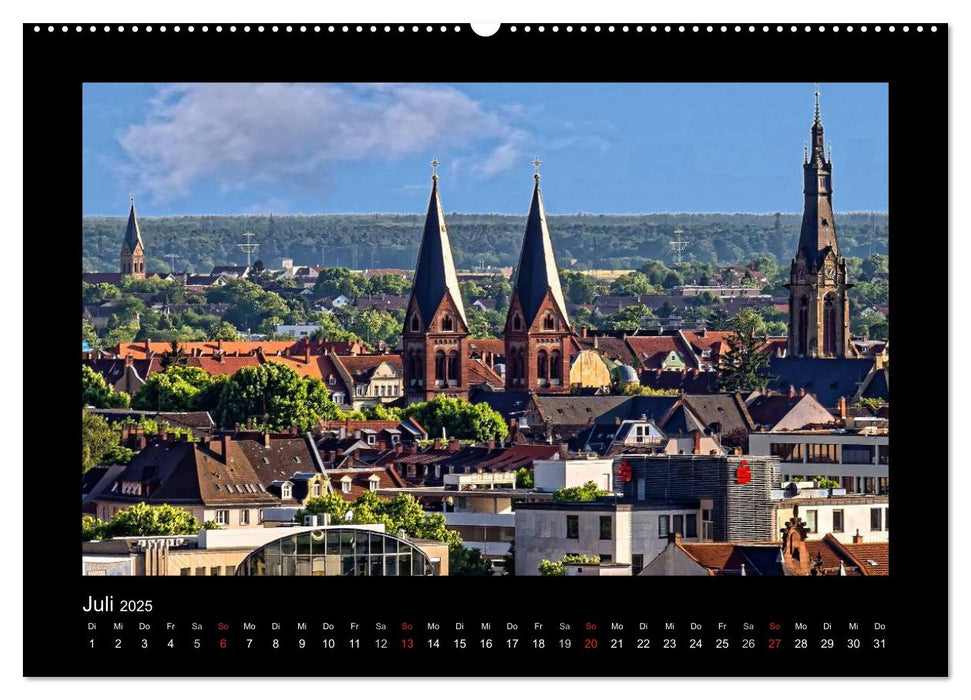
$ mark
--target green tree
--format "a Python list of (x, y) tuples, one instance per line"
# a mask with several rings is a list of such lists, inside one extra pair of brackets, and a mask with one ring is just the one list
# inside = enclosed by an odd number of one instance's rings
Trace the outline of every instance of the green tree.
[(211, 325), (208, 331), (208, 339), (214, 340), (231, 341), (236, 341), (241, 340), (237, 328), (227, 321), (220, 321)]
[(311, 319), (311, 321), (321, 326), (310, 335), (311, 339), (316, 340), (345, 341), (353, 341), (358, 338), (354, 333), (347, 330), (343, 327), (337, 317), (331, 313), (321, 312)]
[(395, 420), (401, 420), (403, 413), (403, 409), (394, 407), (388, 407), (382, 404), (376, 404), (364, 407), (362, 411), (365, 420), (382, 420), (386, 421)]
[(598, 293), (598, 286), (594, 278), (587, 274), (579, 272), (560, 269), (559, 273), (562, 287), (567, 300), (571, 303), (576, 304), (590, 304)]
[(82, 283), (82, 302), (85, 304), (100, 304), (109, 301), (120, 299), (122, 295), (120, 290), (116, 286), (106, 283), (100, 283), (92, 284)]
[(460, 439), (483, 441), (492, 439), (504, 440), (508, 433), (508, 428), (502, 416), (485, 403), (472, 404), (462, 399), (439, 394), (433, 400), (412, 404), (404, 409), (404, 416), (413, 417), (427, 430), (430, 436), (439, 437), (444, 426), (447, 436)]
[(621, 275), (612, 282), (610, 288), (611, 294), (618, 295), (635, 296), (646, 295), (656, 293), (656, 288), (652, 285), (649, 277), (642, 272), (636, 271)]
[(281, 364), (269, 362), (256, 367), (245, 367), (236, 372), (225, 385), (214, 413), (214, 418), (220, 426), (229, 427), (255, 417), (271, 431), (282, 431), (294, 426), (303, 431), (310, 430), (320, 418), (338, 415), (336, 407), (328, 397), (320, 381), (314, 378), (305, 381), (293, 370)]
[(468, 548), (460, 544), (451, 544), (449, 548), (449, 576), (490, 576), (494, 573), (490, 561), (482, 557), (480, 550), (473, 548)]
[(535, 487), (535, 481), (533, 472), (527, 467), (521, 467), (516, 472), (516, 488), (530, 489)]
[(101, 540), (106, 539), (105, 530), (105, 523), (92, 515), (86, 514), (82, 516), (81, 526), (82, 524), (82, 541)]
[(368, 284), (367, 278), (351, 271), (346, 268), (327, 268), (320, 272), (315, 283), (314, 290), (315, 297), (335, 297), (343, 295), (350, 299), (354, 299), (366, 291)]
[(616, 313), (608, 317), (604, 327), (616, 330), (633, 330), (641, 327), (642, 319), (646, 317), (653, 317), (653, 312), (646, 306), (642, 304), (633, 304), (622, 308)]
[(881, 254), (874, 254), (869, 256), (862, 261), (861, 270), (862, 276), (868, 279), (872, 279), (877, 275), (889, 273), (889, 256)]
[(291, 317), (291, 311), (280, 295), (263, 289), (258, 285), (244, 279), (232, 279), (224, 285), (211, 287), (205, 292), (208, 303), (222, 303), (230, 304), (222, 319), (239, 329), (258, 329), (267, 319), (278, 319), (284, 321)]
[(471, 338), (494, 338), (499, 336), (503, 331), (505, 324), (505, 315), (497, 311), (481, 311), (475, 308), (470, 307), (466, 307), (466, 314)]
[(402, 325), (401, 321), (386, 310), (366, 309), (356, 315), (350, 325), (350, 330), (370, 345), (375, 345), (380, 342), (384, 342), (393, 347), (399, 342)]
[(508, 553), (503, 557), (503, 575), (508, 576), (515, 576), (515, 542), (511, 542)]
[(587, 481), (582, 486), (561, 488), (554, 493), (554, 500), (561, 501), (593, 501), (600, 497), (610, 495), (607, 491), (600, 489), (594, 481)]
[(143, 536), (191, 535), (199, 532), (198, 520), (188, 511), (167, 504), (152, 506), (145, 503), (137, 503), (115, 514), (111, 519), (104, 523), (104, 535), (108, 537)]
[(116, 445), (103, 455), (99, 461), (99, 465), (103, 466), (120, 465), (127, 465), (138, 453), (138, 451), (119, 445)]
[(719, 377), (719, 385), (722, 391), (751, 391), (764, 389), (771, 377), (765, 371), (769, 363), (769, 356), (760, 351), (764, 341), (766, 326), (765, 321), (752, 309), (742, 309), (731, 319), (730, 326), (733, 334), (727, 337), (729, 352), (721, 358)]
[(107, 454), (118, 445), (118, 436), (105, 419), (99, 415), (90, 413), (82, 410), (82, 473), (87, 471), (100, 463)]
[(85, 319), (82, 319), (81, 334), (83, 343), (87, 343), (90, 348), (95, 349), (99, 347), (100, 343), (97, 332), (91, 323)]
[(584, 555), (575, 555), (569, 554), (559, 561), (552, 561), (545, 559), (541, 561), (538, 568), (540, 575), (545, 576), (561, 576), (565, 575), (565, 564), (596, 564), (600, 562), (599, 557), (592, 557)]
[(113, 387), (109, 386), (102, 376), (86, 365), (82, 365), (81, 369), (82, 377), (82, 405), (97, 408), (127, 408), (130, 404), (130, 397), (122, 392), (116, 392)]
[(172, 411), (177, 412), (199, 410), (202, 403), (201, 398), (209, 396), (209, 391), (215, 382), (214, 378), (201, 368), (172, 365), (163, 371), (150, 374), (140, 389), (132, 403), (133, 407), (141, 410)]
[(373, 275), (368, 281), (366, 291), (372, 294), (402, 295), (410, 289), (410, 281), (398, 274), (381, 274)]

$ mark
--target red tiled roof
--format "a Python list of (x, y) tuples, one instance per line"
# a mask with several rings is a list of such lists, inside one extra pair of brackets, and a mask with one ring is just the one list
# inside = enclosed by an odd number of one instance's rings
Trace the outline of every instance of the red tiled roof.
[[(401, 488), (406, 485), (391, 467), (357, 467), (348, 469), (343, 468), (335, 469), (329, 469), (324, 472), (325, 477), (330, 481), (332, 492), (341, 496), (348, 502), (356, 500), (359, 496), (370, 490), (370, 478), (373, 474), (379, 477), (378, 489)], [(344, 477), (350, 477), (350, 492), (343, 492)]]
[(859, 544), (842, 544), (842, 548), (857, 561), (865, 575), (889, 575), (890, 558), (889, 556), (889, 542), (876, 542), (868, 543), (864, 542)]
[(496, 372), (477, 359), (473, 359), (468, 363), (469, 379), (469, 384), (480, 384), (484, 383), (496, 388), (504, 388), (504, 381)]
[(676, 335), (638, 336), (631, 336), (627, 337), (627, 343), (636, 355), (637, 359), (645, 369), (661, 369), (661, 363), (671, 351), (676, 351), (684, 361), (688, 369), (695, 369), (700, 367), (693, 348), (685, 344), (681, 337)]
[(548, 445), (521, 445), (517, 444), (509, 447), (499, 455), (488, 460), (479, 463), (476, 467), (489, 471), (512, 471), (532, 464), (535, 459), (548, 459), (558, 452), (558, 446)]
[[(318, 355), (324, 352), (342, 353), (362, 350), (362, 344), (358, 341), (353, 342), (324, 340), (320, 341), (303, 339), (298, 341), (216, 341), (180, 342), (179, 346), (186, 355), (212, 356), (220, 352), (226, 355), (240, 356), (256, 354), (258, 350), (266, 355), (289, 354), (303, 356), (308, 345), (311, 355)], [(163, 355), (171, 350), (171, 342), (160, 342), (144, 341), (119, 344), (115, 353), (122, 357), (130, 353), (136, 358), (144, 357), (150, 354)]]
[(366, 380), (375, 369), (383, 362), (387, 362), (395, 367), (399, 372), (404, 372), (400, 354), (388, 354), (386, 355), (358, 355), (336, 356), (332, 358), (336, 363), (340, 363), (350, 376), (356, 381)]
[(504, 340), (500, 338), (471, 338), (466, 341), (471, 351), (482, 353), (491, 353), (495, 355), (504, 355), (505, 351), (504, 344)]

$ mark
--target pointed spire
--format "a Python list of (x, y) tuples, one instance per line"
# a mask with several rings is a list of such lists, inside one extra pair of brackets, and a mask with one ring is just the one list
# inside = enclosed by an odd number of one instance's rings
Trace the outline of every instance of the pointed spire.
[(442, 206), (439, 195), (437, 168), (440, 164), (437, 160), (433, 160), (432, 188), (415, 273), (412, 295), (417, 300), (423, 323), (427, 325), (431, 320), (445, 295), (449, 295), (459, 314), (464, 325), (468, 326), (457, 278)]
[(133, 195), (130, 195), (130, 211), (125, 234), (123, 244), (123, 250), (127, 248), (127, 252), (131, 253), (135, 251), (137, 245), (141, 245), (144, 251), (144, 244), (142, 240), (136, 216)]
[(821, 124), (820, 97), (819, 84), (818, 82), (814, 84), (815, 88), (814, 93), (815, 101), (814, 124)]
[(514, 289), (518, 294), (527, 327), (531, 326), (547, 292), (550, 291), (564, 321), (569, 322), (557, 268), (540, 188), (540, 178), (538, 170), (541, 161), (537, 158), (532, 162), (536, 170), (534, 174), (534, 187), (519, 261), (513, 282)]

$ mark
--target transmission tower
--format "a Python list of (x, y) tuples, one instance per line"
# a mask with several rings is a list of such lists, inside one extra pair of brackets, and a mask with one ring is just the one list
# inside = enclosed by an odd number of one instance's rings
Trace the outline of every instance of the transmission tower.
[(175, 267), (174, 263), (176, 259), (180, 257), (178, 254), (173, 253), (169, 253), (164, 255), (163, 257), (168, 258), (170, 262), (170, 270), (173, 274), (175, 271)]
[(247, 239), (247, 242), (242, 244), (238, 244), (239, 248), (247, 254), (247, 267), (251, 266), (251, 255), (258, 250), (259, 244), (252, 243), (252, 238), (256, 234), (249, 232), (247, 232), (242, 235)]
[(676, 259), (679, 264), (682, 262), (682, 256), (683, 252), (690, 244), (690, 242), (682, 239), (681, 236), (684, 232), (681, 228), (677, 228), (674, 232), (676, 236), (676, 240), (669, 242), (669, 244), (675, 252)]

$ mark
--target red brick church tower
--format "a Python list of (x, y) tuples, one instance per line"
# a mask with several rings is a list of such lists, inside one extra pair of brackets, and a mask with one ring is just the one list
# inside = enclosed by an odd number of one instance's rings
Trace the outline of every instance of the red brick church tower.
[(130, 276), (134, 278), (142, 279), (146, 277), (145, 264), (145, 250), (137, 221), (132, 197), (130, 203), (130, 211), (120, 257), (120, 272), (122, 276)]
[(469, 332), (460, 292), (438, 189), (437, 161), (433, 161), (432, 189), (414, 277), (413, 286), (402, 333), (402, 359), (404, 374), (405, 394), (409, 403), (433, 399), (439, 392), (468, 399), (468, 352), (466, 342)]
[(832, 203), (833, 183), (833, 166), (830, 154), (824, 152), (824, 135), (817, 88), (815, 95), (815, 113), (811, 133), (812, 143), (804, 155), (804, 210), (797, 254), (791, 263), (789, 287), (790, 294), (790, 311), (788, 341), (788, 356), (794, 357), (845, 358), (854, 357), (850, 340), (850, 317), (847, 290), (854, 285), (849, 283), (845, 259), (840, 255)]
[(534, 176), (535, 183), (521, 253), (516, 271), (504, 334), (505, 360), (505, 390), (518, 391), (535, 391), (543, 393), (568, 393), (570, 389), (569, 373), (570, 365), (570, 338), (572, 334), (567, 315), (540, 188), (539, 158), (533, 163), (537, 170)]

